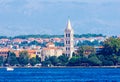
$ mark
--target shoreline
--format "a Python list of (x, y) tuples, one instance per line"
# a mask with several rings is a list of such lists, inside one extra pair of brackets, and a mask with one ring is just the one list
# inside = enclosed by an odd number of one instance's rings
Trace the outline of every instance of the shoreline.
[[(10, 66), (13, 68), (29, 68), (27, 69), (32, 68), (120, 68), (120, 66), (57, 66), (45, 67), (44, 66), (38, 67), (30, 66), (32, 67), (18, 67)], [(6, 67), (0, 67), (0, 69), (3, 68), (8, 68)]]

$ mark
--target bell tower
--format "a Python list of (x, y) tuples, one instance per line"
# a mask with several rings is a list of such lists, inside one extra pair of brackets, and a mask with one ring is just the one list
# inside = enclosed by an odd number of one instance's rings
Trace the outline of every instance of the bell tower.
[(68, 56), (70, 58), (71, 58), (74, 51), (74, 32), (72, 28), (70, 20), (68, 20), (67, 26), (64, 32), (64, 41), (65, 55)]

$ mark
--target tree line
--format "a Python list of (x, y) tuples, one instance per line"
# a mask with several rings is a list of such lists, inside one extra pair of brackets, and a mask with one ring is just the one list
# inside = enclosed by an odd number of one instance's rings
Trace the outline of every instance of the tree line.
[[(35, 38), (57, 38), (55, 37), (59, 38), (63, 38), (65, 36), (63, 35), (49, 35), (45, 34), (43, 35), (38, 34), (34, 35), (20, 35), (12, 37), (2, 36), (0, 36), (0, 39), (4, 38), (13, 39), (18, 38), (22, 39)], [(106, 37), (104, 35), (100, 34), (93, 34), (87, 33), (89, 34), (80, 34), (82, 35), (78, 34), (75, 34), (74, 36), (75, 38), (79, 38), (86, 37), (84, 38), (97, 37)]]
[(2, 56), (0, 56), (0, 66), (25, 66), (29, 64), (32, 66), (35, 66), (33, 65), (41, 63), (41, 58), (37, 56), (32, 58), (30, 58), (28, 52), (27, 51), (23, 51), (19, 53), (19, 57), (16, 57), (16, 54), (14, 52), (10, 52), (9, 50), (7, 57), (8, 58), (6, 58)]

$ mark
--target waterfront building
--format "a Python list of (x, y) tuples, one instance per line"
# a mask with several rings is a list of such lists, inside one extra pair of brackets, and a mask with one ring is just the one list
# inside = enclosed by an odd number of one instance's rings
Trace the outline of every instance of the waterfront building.
[(72, 28), (70, 20), (68, 20), (67, 26), (64, 32), (64, 47), (65, 55), (69, 57), (70, 58), (71, 58), (74, 51), (74, 32)]
[(42, 49), (41, 54), (41, 60), (44, 61), (45, 57), (53, 56), (57, 56), (57, 57), (63, 54), (63, 50), (57, 47), (55, 47), (55, 44), (51, 42), (50, 41), (47, 45), (46, 43), (46, 47)]

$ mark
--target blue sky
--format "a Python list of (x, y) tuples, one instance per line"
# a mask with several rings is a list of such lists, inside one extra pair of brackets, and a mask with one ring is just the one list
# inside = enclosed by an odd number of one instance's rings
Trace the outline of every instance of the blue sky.
[(0, 0), (0, 35), (4, 35), (11, 36), (29, 34), (63, 34), (65, 27), (66, 29), (66, 25), (68, 18), (69, 16), (75, 33), (76, 34), (96, 33), (98, 34), (101, 33), (105, 35), (119, 35), (120, 23), (120, 0)]

